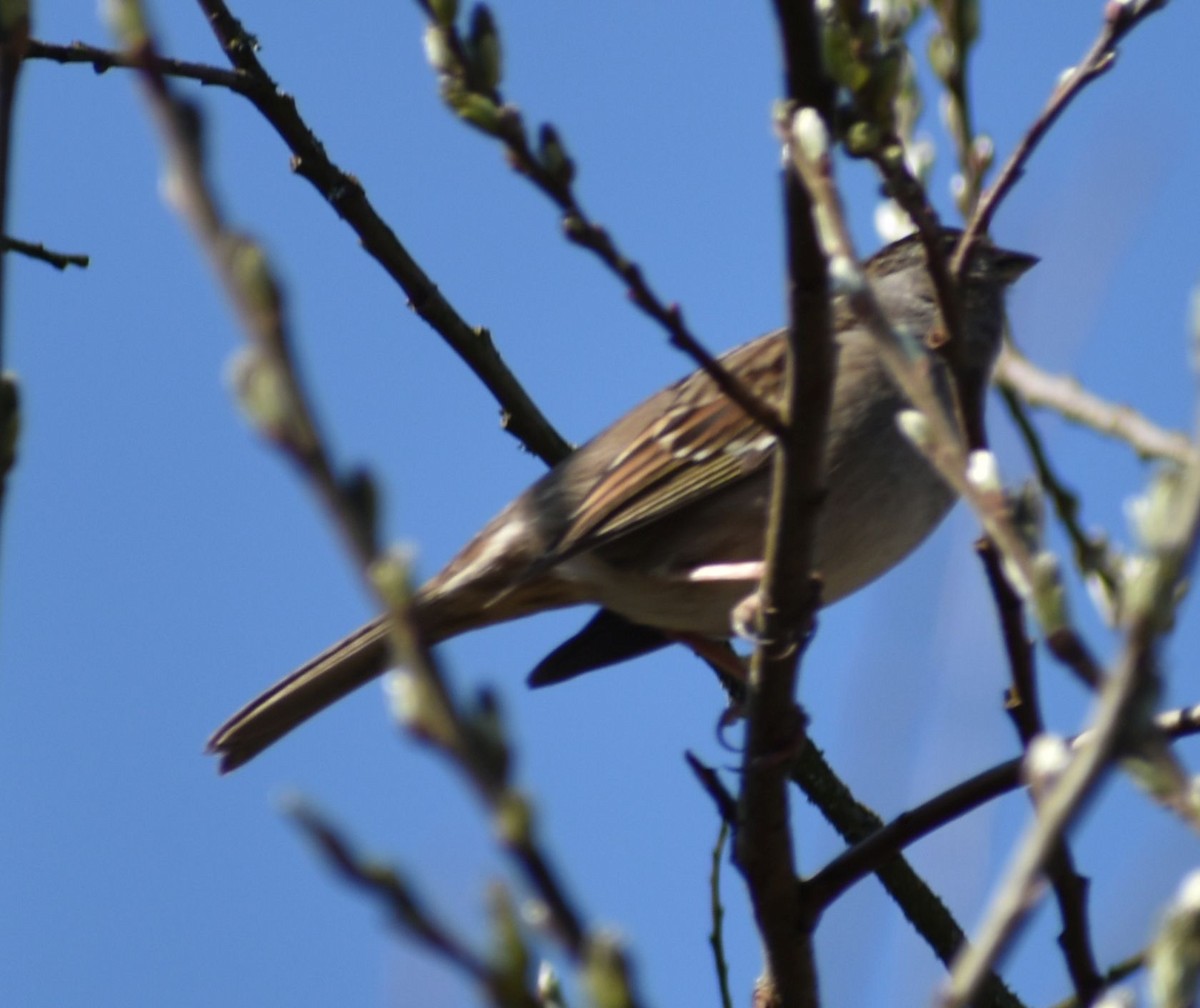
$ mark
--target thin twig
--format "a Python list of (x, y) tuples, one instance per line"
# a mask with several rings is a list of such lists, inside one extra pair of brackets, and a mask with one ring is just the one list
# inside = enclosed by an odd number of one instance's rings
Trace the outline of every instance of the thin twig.
[(1127, 3), (1110, 0), (1104, 6), (1103, 24), (1099, 35), (1080, 63), (1063, 74), (1042, 111), (1018, 144), (993, 183), (982, 196), (961, 239), (951, 263), (951, 272), (958, 277), (962, 276), (973, 247), (988, 230), (993, 216), (1003, 200), (1022, 175), (1027, 162), (1052, 125), (1087, 85), (1110, 69), (1115, 61), (1117, 44), (1134, 28), (1147, 17), (1166, 6), (1166, 0), (1131, 0)]
[(1088, 535), (1084, 530), (1079, 518), (1080, 501), (1077, 495), (1067, 487), (1054, 470), (1042, 440), (1029, 415), (1025, 404), (1009, 387), (1000, 386), (1001, 396), (1023, 440), (1036, 472), (1038, 483), (1052, 503), (1055, 513), (1071, 544), (1076, 565), (1083, 576), (1098, 578), (1108, 598), (1116, 599), (1120, 587), (1117, 573), (1109, 563), (1104, 541)]
[(560, 461), (571, 449), (539, 410), (500, 357), (486, 329), (471, 327), (465, 322), (372, 206), (360, 182), (337, 166), (300, 115), (294, 99), (278, 86), (258, 60), (255, 41), (221, 0), (197, 0), (231, 65), (249, 78), (248, 90), (243, 92), (291, 149), (293, 170), (308, 181), (359, 236), (363, 246), (407, 294), (411, 308), (439, 334), (482, 381), (503, 408), (503, 426), (529, 450), (550, 464)]
[(549, 198), (560, 212), (564, 234), (572, 242), (593, 253), (624, 284), (630, 301), (665, 330), (671, 344), (691, 358), (725, 395), (765, 429), (779, 436), (783, 423), (774, 405), (762, 401), (722, 364), (687, 327), (679, 304), (666, 302), (650, 286), (641, 267), (622, 251), (609, 232), (586, 213), (574, 189), (575, 166), (567, 155), (559, 132), (547, 123), (540, 128), (538, 150), (534, 151), (519, 108), (506, 102), (499, 88), (499, 59), (485, 60), (479, 50), (499, 51), (499, 33), (488, 14), (484, 26), (488, 40), (468, 46), (451, 19), (443, 20), (428, 0), (416, 0), (429, 18), (427, 49), (441, 77), (442, 97), (462, 118), (503, 144), (509, 164)]
[[(23, 66), (30, 26), (29, 5), (21, 3), (0, 4), (0, 236), (6, 233), (8, 216), (10, 165), (16, 94)], [(16, 458), (20, 424), (19, 392), (16, 378), (4, 372), (6, 349), (4, 320), (7, 316), (7, 256), (0, 255), (0, 514), (2, 516), (7, 495), (8, 477)]]
[[(1110, 966), (1102, 975), (1102, 983), (1104, 988), (1110, 987), (1127, 978), (1145, 967), (1146, 963), (1146, 952), (1140, 952)], [(1051, 1008), (1091, 1008), (1094, 1002), (1082, 1000), (1076, 996), (1071, 996), (1055, 1004)]]
[(730, 826), (728, 822), (722, 821), (712, 855), (710, 869), (710, 903), (711, 925), (709, 940), (713, 955), (717, 976), (722, 1008), (734, 1008), (729, 981), (729, 969), (724, 945), (723, 930), (724, 909), (721, 902), (720, 885), (721, 860), (725, 845), (730, 833)]
[(7, 236), (0, 238), (0, 249), (16, 253), (47, 264), (62, 272), (71, 266), (87, 268), (91, 262), (87, 254), (62, 253), (49, 249), (41, 243), (33, 243)]
[[(90, 64), (98, 75), (115, 68), (135, 69), (137, 65), (132, 55), (91, 45), (78, 41), (65, 45), (30, 39), (26, 58), (45, 60), (61, 64)], [(243, 72), (195, 62), (160, 57), (156, 58), (155, 70), (165, 76), (196, 81), (205, 85), (222, 87), (247, 96), (253, 88), (252, 79)]]

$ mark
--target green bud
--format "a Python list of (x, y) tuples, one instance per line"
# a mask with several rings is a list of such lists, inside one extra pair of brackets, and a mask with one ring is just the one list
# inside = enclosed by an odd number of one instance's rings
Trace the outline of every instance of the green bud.
[(928, 450), (931, 446), (931, 431), (928, 419), (918, 409), (902, 409), (896, 416), (896, 423), (902, 434), (919, 449)]
[(556, 183), (565, 188), (571, 185), (574, 178), (575, 170), (574, 163), (567, 154), (559, 136), (553, 126), (544, 123), (539, 132), (538, 157), (543, 167)]
[(567, 1008), (560, 981), (551, 963), (544, 961), (539, 965), (537, 977), (537, 994), (541, 1004), (547, 1008)]
[[(491, 936), (491, 948), (490, 963), (505, 991), (514, 995), (511, 1004), (521, 1003), (519, 996), (526, 988), (526, 980), (530, 965), (529, 955), (522, 935), (517, 913), (511, 895), (505, 886), (497, 881), (488, 886), (487, 902)], [(505, 999), (501, 1003), (511, 1003)]]
[(870, 69), (855, 56), (855, 40), (847, 24), (839, 19), (825, 20), (822, 35), (823, 53), (826, 68), (831, 76), (838, 84), (855, 93), (866, 84), (870, 77)]
[(496, 803), (493, 822), (498, 836), (507, 846), (522, 847), (528, 844), (533, 830), (533, 811), (526, 798), (515, 789), (509, 788), (504, 791)]
[(499, 107), (490, 99), (480, 94), (469, 91), (457, 80), (446, 78), (443, 93), (444, 100), (462, 119), (479, 129), (491, 135), (495, 135), (499, 132), (501, 124)]
[(280, 289), (271, 269), (267, 255), (258, 243), (246, 236), (234, 236), (228, 248), (232, 270), (242, 294), (250, 308), (257, 313), (278, 315), (282, 301)]
[(451, 28), (458, 14), (458, 0), (429, 0), (430, 11), (439, 25), (446, 28)]
[(882, 141), (882, 134), (877, 126), (864, 120), (859, 120), (851, 124), (846, 132), (844, 141), (846, 152), (854, 157), (867, 157), (877, 151)]
[(598, 1008), (633, 1008), (634, 1002), (631, 990), (629, 964), (620, 942), (613, 934), (604, 934), (591, 938), (585, 951), (584, 982), (593, 1004)]
[(1163, 1008), (1185, 1008), (1195, 1003), (1197, 983), (1200, 978), (1200, 872), (1194, 871), (1184, 879), (1174, 904), (1168, 910), (1148, 953), (1149, 967), (1149, 983), (1154, 1004)]
[(134, 48), (144, 45), (149, 37), (149, 29), (141, 5), (133, 0), (106, 0), (102, 5), (103, 15), (110, 29), (127, 48)]
[(1049, 636), (1068, 625), (1068, 616), (1066, 595), (1057, 558), (1051, 553), (1042, 551), (1033, 558), (1033, 579), (1032, 600), (1036, 618), (1045, 636)]
[(928, 50), (928, 56), (930, 64), (936, 75), (944, 82), (948, 81), (955, 72), (958, 61), (958, 55), (957, 48), (952, 40), (942, 32), (938, 31), (931, 37)]
[(274, 360), (256, 348), (248, 347), (238, 351), (232, 359), (228, 370), (230, 383), (243, 414), (254, 428), (271, 441), (285, 445), (291, 445), (291, 434), (295, 426), (293, 401), (289, 384)]
[(472, 10), (466, 44), (470, 54), (473, 83), (479, 90), (489, 93), (494, 92), (502, 78), (502, 51), (497, 27), (489, 8), (480, 3)]
[(458, 74), (461, 69), (446, 29), (439, 24), (430, 24), (425, 29), (423, 36), (423, 42), (427, 60), (433, 69), (440, 74)]

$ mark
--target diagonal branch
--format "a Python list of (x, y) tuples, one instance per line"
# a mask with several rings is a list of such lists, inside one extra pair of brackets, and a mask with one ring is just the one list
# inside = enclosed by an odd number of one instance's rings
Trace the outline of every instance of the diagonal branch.
[(0, 237), (0, 249), (18, 254), (47, 264), (60, 271), (64, 271), (70, 267), (87, 268), (91, 259), (85, 254), (59, 252), (48, 248), (42, 243), (34, 243), (8, 236)]
[(1117, 46), (1126, 35), (1148, 17), (1166, 6), (1166, 0), (1110, 0), (1105, 5), (1101, 31), (1091, 47), (1079, 64), (1067, 70), (1060, 78), (1045, 107), (1018, 144), (994, 182), (983, 195), (975, 209), (951, 262), (951, 272), (958, 277), (962, 276), (974, 245), (988, 231), (993, 217), (1000, 204), (1023, 174), (1026, 164), (1051, 127), (1086, 86), (1112, 68), (1116, 60)]
[(569, 445), (554, 429), (501, 359), (486, 328), (469, 327), (371, 204), (359, 180), (336, 166), (300, 114), (293, 98), (276, 85), (255, 54), (256, 43), (221, 0), (198, 0), (220, 45), (233, 66), (250, 80), (243, 92), (291, 149), (293, 170), (311, 183), (341, 218), (352, 227), (366, 250), (407, 294), (410, 306), (444, 339), (493, 394), (503, 409), (503, 426), (532, 452), (551, 464), (560, 460), (570, 451)]

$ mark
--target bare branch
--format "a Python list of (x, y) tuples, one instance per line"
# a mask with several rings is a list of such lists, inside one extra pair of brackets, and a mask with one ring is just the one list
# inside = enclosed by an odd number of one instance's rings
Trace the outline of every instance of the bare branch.
[(994, 182), (983, 195), (975, 209), (952, 260), (951, 272), (961, 278), (974, 245), (988, 230), (993, 217), (1000, 204), (1022, 175), (1027, 162), (1053, 124), (1086, 86), (1113, 67), (1119, 42), (1143, 20), (1166, 6), (1166, 0), (1109, 0), (1105, 5), (1103, 25), (1097, 38), (1080, 63), (1064, 72), (1042, 111), (1012, 153)]
[[(66, 45), (51, 43), (30, 39), (26, 54), (27, 59), (40, 59), (62, 64), (90, 64), (98, 75), (115, 68), (137, 69), (135, 58), (131, 54), (106, 49), (76, 41)], [(156, 57), (155, 70), (165, 76), (196, 81), (205, 85), (222, 87), (247, 96), (253, 88), (253, 81), (248, 75), (236, 70), (231, 71), (212, 65), (161, 57)]]
[(7, 236), (0, 238), (0, 249), (16, 253), (47, 264), (60, 271), (64, 271), (69, 267), (87, 268), (91, 262), (87, 254), (62, 253), (49, 249), (41, 243), (33, 243)]

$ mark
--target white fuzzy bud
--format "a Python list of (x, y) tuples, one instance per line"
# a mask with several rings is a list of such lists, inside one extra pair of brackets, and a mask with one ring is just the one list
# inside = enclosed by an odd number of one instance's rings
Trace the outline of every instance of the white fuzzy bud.
[(817, 162), (829, 154), (829, 137), (825, 125), (818, 112), (810, 107), (803, 107), (794, 114), (792, 125), (792, 138), (805, 158), (811, 162)]
[(992, 452), (985, 450), (976, 450), (971, 452), (968, 458), (966, 472), (966, 477), (969, 483), (977, 490), (984, 493), (1001, 493), (1002, 487), (997, 458)]

